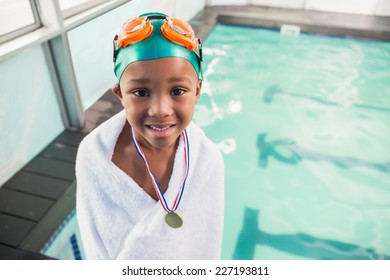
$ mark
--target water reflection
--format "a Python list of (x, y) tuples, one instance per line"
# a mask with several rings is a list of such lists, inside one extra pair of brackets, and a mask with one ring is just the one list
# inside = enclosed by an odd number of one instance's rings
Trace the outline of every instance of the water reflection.
[[(313, 101), (315, 101), (319, 103), (331, 106), (338, 106), (343, 107), (343, 103), (339, 101), (339, 102), (313, 96), (310, 96), (302, 94), (292, 94), (286, 93), (277, 85), (273, 85), (269, 87), (265, 91), (263, 99), (264, 104), (265, 103), (272, 103), (275, 96), (278, 95), (282, 95), (291, 97), (296, 98), (300, 98), (309, 99)], [(372, 110), (387, 112), (390, 112), (390, 109), (381, 107), (367, 105), (363, 104), (355, 103), (351, 105), (353, 107)]]
[[(322, 161), (326, 161), (336, 165), (342, 168), (363, 167), (378, 170), (384, 172), (390, 172), (390, 162), (380, 163), (376, 163), (353, 157), (343, 157), (333, 156), (318, 152), (301, 146), (293, 140), (288, 138), (269, 141), (266, 141), (267, 133), (259, 133), (257, 140), (257, 147), (259, 151), (259, 166), (265, 169), (268, 165), (268, 158), (271, 157), (281, 162), (294, 165), (303, 160)], [(289, 155), (285, 155), (278, 151), (282, 149), (289, 151)]]
[(329, 239), (320, 238), (303, 233), (289, 234), (273, 234), (260, 230), (258, 223), (259, 210), (255, 209), (245, 208), (243, 226), (239, 235), (233, 257), (233, 259), (238, 259), (247, 260), (254, 259), (255, 250), (257, 245), (265, 245), (290, 254), (311, 259), (330, 260), (359, 260), (382, 259), (389, 260), (390, 256), (384, 255), (377, 252), (374, 249), (361, 247), (357, 245)]

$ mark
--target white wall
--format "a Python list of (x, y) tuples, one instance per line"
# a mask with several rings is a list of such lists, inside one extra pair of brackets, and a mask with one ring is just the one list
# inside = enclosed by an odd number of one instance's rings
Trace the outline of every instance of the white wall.
[(246, 5), (248, 4), (250, 0), (208, 0), (207, 3), (207, 5), (211, 6), (222, 5)]
[(207, 5), (211, 6), (224, 5), (255, 5), (275, 7), (283, 8), (302, 9), (323, 11), (348, 13), (373, 15), (390, 16), (390, 0), (207, 0)]
[(319, 0), (306, 0), (305, 9), (316, 10), (334, 12), (348, 13), (369, 14), (373, 14), (378, 0), (341, 0), (343, 1), (337, 0), (325, 0), (327, 1)]
[(374, 11), (374, 14), (380, 16), (390, 16), (390, 1), (388, 0), (379, 0), (376, 7)]
[(284, 8), (288, 8), (303, 9), (304, 7), (305, 0), (249, 0), (250, 4), (257, 5), (267, 6)]
[(174, 11), (172, 15), (174, 17), (176, 17), (187, 21), (191, 19), (193, 17), (206, 6), (206, 0), (186, 1), (188, 0), (176, 0), (174, 4)]

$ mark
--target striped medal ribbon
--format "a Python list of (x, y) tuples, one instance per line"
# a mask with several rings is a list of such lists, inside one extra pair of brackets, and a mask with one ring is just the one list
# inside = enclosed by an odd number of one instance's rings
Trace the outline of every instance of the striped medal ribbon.
[(183, 194), (186, 182), (188, 177), (190, 160), (189, 155), (189, 144), (188, 137), (186, 129), (183, 130), (181, 134), (184, 142), (184, 158), (186, 170), (185, 168), (185, 174), (183, 182), (174, 202), (172, 207), (170, 209), (166, 200), (157, 181), (155, 177), (150, 170), (148, 163), (144, 154), (141, 147), (135, 138), (133, 127), (132, 130), (132, 137), (134, 145), (139, 155), (144, 161), (153, 184), (155, 190), (161, 204), (164, 209), (167, 213), (165, 217), (165, 220), (168, 225), (173, 228), (178, 228), (182, 226), (183, 222), (182, 218), (175, 212), (179, 205)]

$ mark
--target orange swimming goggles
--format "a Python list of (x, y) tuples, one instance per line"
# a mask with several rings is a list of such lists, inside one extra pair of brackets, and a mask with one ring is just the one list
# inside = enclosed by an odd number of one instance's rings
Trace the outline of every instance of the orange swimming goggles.
[(200, 38), (196, 38), (193, 30), (190, 24), (182, 20), (159, 15), (149, 15), (151, 16), (139, 17), (130, 20), (123, 25), (121, 34), (114, 37), (114, 59), (119, 48), (125, 48), (130, 45), (148, 38), (153, 32), (154, 28), (150, 21), (158, 19), (165, 20), (161, 27), (161, 32), (165, 38), (172, 42), (184, 46), (187, 50), (196, 52), (202, 61), (202, 55), (201, 51), (202, 45)]

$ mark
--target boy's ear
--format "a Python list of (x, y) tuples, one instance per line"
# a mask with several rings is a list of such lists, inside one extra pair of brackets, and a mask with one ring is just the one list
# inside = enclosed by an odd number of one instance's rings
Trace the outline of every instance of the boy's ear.
[(121, 101), (122, 99), (122, 95), (121, 90), (119, 84), (117, 84), (112, 87), (112, 91)]
[(199, 99), (201, 92), (202, 84), (202, 80), (198, 79), (197, 87), (196, 90), (196, 94), (197, 100)]

